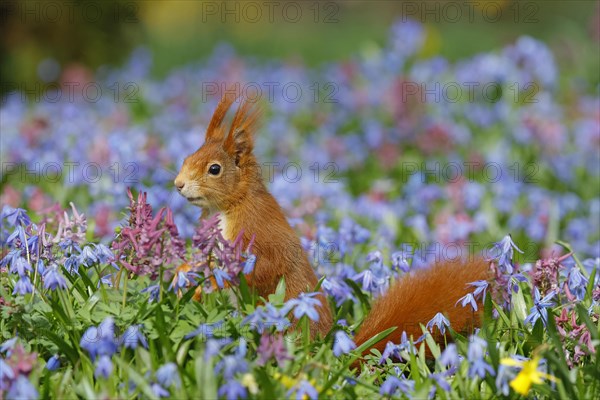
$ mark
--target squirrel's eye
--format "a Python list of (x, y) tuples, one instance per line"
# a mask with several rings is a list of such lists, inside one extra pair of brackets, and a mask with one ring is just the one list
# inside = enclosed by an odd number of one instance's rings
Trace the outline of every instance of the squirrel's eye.
[(208, 172), (213, 175), (217, 175), (219, 174), (221, 170), (221, 166), (217, 164), (213, 164), (209, 167), (209, 171)]

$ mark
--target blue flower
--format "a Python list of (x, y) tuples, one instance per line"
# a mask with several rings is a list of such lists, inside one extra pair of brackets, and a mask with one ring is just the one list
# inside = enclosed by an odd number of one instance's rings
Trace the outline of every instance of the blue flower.
[(170, 395), (169, 391), (168, 391), (161, 386), (157, 383), (153, 383), (151, 386), (151, 389), (155, 396), (160, 398), (161, 397), (169, 397)]
[(247, 372), (248, 368), (247, 362), (243, 357), (239, 357), (235, 355), (226, 355), (223, 359), (219, 361), (215, 367), (215, 372), (217, 373), (222, 372), (225, 379), (229, 380), (234, 378), (235, 374)]
[(16, 336), (12, 338), (7, 340), (0, 345), (0, 353), (6, 353), (7, 357), (9, 357), (17, 341), (17, 337)]
[(98, 355), (105, 355), (110, 356), (117, 351), (117, 344), (114, 335), (114, 322), (111, 317), (107, 317), (98, 327), (93, 327), (88, 328), (81, 339), (80, 344), (81, 348), (85, 349), (89, 353), (92, 360), (95, 360)]
[(225, 338), (220, 340), (212, 339), (207, 339), (204, 354), (204, 358), (206, 362), (220, 353), (222, 347), (234, 341), (230, 338)]
[(44, 285), (45, 289), (55, 290), (57, 287), (62, 289), (66, 289), (67, 287), (66, 281), (64, 277), (58, 270), (58, 266), (54, 263), (53, 266), (46, 270), (43, 277), (44, 279)]
[(246, 356), (247, 352), (247, 340), (243, 337), (239, 338), (239, 343), (236, 349), (235, 356), (239, 358), (243, 358)]
[(100, 243), (100, 244), (95, 245), (96, 249), (95, 254), (100, 262), (104, 264), (107, 263), (114, 261), (115, 257), (111, 250), (106, 246), (105, 245)]
[(36, 389), (29, 381), (26, 376), (20, 374), (12, 384), (7, 394), (6, 398), (11, 399), (38, 399), (39, 395)]
[(126, 329), (121, 338), (121, 341), (126, 348), (135, 349), (140, 343), (143, 347), (148, 348), (148, 344), (146, 339), (141, 330), (142, 324), (138, 324), (136, 325), (132, 325)]
[(6, 245), (10, 245), (12, 244), (14, 240), (18, 239), (20, 240), (22, 245), (26, 243), (26, 233), (24, 229), (24, 228), (20, 225), (15, 228), (15, 230), (6, 240)]
[(241, 325), (249, 325), (259, 333), (263, 333), (265, 329), (273, 327), (280, 332), (284, 330), (292, 324), (290, 322), (286, 316), (289, 312), (290, 306), (285, 306), (282, 308), (278, 308), (269, 303), (268, 303), (263, 307), (257, 308), (253, 313), (244, 318)]
[(13, 208), (5, 204), (0, 215), (2, 219), (6, 219), (11, 227), (16, 225), (27, 226), (31, 224), (31, 221), (28, 215), (26, 210), (19, 208)]
[(518, 293), (519, 289), (519, 282), (527, 282), (527, 278), (522, 274), (520, 273), (516, 273), (518, 274), (512, 274), (509, 279), (507, 285), (508, 285), (507, 289), (509, 293), (510, 292)]
[(456, 345), (450, 342), (441, 354), (439, 360), (440, 364), (445, 367), (455, 367), (459, 365), (460, 361), (460, 357), (458, 353)]
[(16, 283), (12, 294), (17, 294), (24, 295), (28, 293), (32, 293), (33, 289), (33, 287), (30, 280), (27, 276), (21, 276), (18, 282)]
[(398, 389), (404, 394), (408, 394), (414, 390), (414, 381), (406, 379), (400, 379), (392, 375), (389, 375), (380, 388), (380, 394), (383, 396), (392, 396), (396, 393)]
[(30, 253), (33, 254), (38, 252), (38, 248), (39, 240), (40, 239), (39, 235), (33, 235), (28, 238), (27, 242), (27, 246), (29, 250)]
[(488, 374), (494, 377), (495, 372), (491, 366), (482, 359), (478, 359), (470, 363), (469, 372), (469, 378), (473, 378), (477, 376), (483, 379)]
[[(108, 275), (101, 276), (99, 281), (97, 285), (97, 287), (100, 287), (101, 284), (107, 285), (108, 287), (112, 287), (113, 285), (114, 274), (106, 274)], [(142, 292), (147, 289), (145, 289), (140, 292)]]
[(351, 252), (353, 246), (357, 244), (364, 243), (370, 238), (370, 231), (361, 226), (350, 218), (346, 217), (341, 220), (339, 231), (340, 242), (339, 245), (340, 255), (343, 256)]
[(351, 351), (356, 348), (355, 344), (348, 336), (344, 331), (337, 331), (335, 334), (334, 344), (333, 348), (333, 352), (336, 357), (340, 357), (343, 354), (347, 354)]
[(230, 282), (232, 278), (231, 277), (226, 271), (220, 268), (214, 268), (212, 271), (216, 281), (219, 288), (223, 288), (224, 287), (225, 281)]
[(374, 268), (381, 267), (383, 264), (383, 257), (382, 253), (378, 250), (377, 250), (367, 254), (366, 261), (372, 264)]
[(10, 264), (11, 266), (11, 271), (9, 272), (13, 273), (12, 266), (15, 261), (20, 257), (23, 251), (22, 249), (16, 248), (11, 250), (6, 254), (6, 255), (0, 262), (0, 267), (5, 267)]
[(412, 254), (406, 251), (398, 251), (391, 254), (392, 261), (392, 266), (394, 270), (400, 270), (406, 273), (410, 270), (410, 266), (407, 260), (412, 259)]
[(312, 321), (319, 321), (319, 316), (318, 312), (315, 307), (322, 305), (319, 300), (312, 298), (318, 295), (318, 293), (301, 293), (297, 299), (291, 299), (285, 304), (289, 307), (294, 307), (294, 318), (299, 319), (305, 315)]
[(152, 285), (145, 288), (140, 291), (140, 293), (150, 293), (149, 302), (156, 301), (159, 299), (160, 291), (160, 287), (157, 283), (157, 285)]
[(189, 339), (201, 335), (200, 338), (203, 342), (208, 338), (213, 337), (215, 329), (220, 328), (223, 324), (223, 320), (215, 323), (204, 323), (199, 325), (197, 329), (184, 336), (185, 339)]
[(411, 19), (404, 19), (393, 24), (391, 28), (390, 39), (391, 50), (389, 48), (389, 54), (397, 56), (402, 60), (418, 52), (421, 48), (425, 40), (425, 30), (422, 24)]
[(579, 301), (582, 301), (585, 296), (587, 286), (589, 279), (583, 275), (578, 267), (573, 267), (569, 273), (568, 282), (568, 286), (570, 291), (576, 296)]
[(156, 378), (160, 385), (167, 388), (174, 384), (178, 388), (181, 384), (181, 382), (176, 363), (170, 362), (160, 367), (156, 372)]
[(446, 327), (450, 327), (450, 323), (448, 320), (442, 313), (438, 312), (427, 324), (426, 327), (428, 329), (433, 333), (433, 328), (434, 326), (438, 328), (441, 334), (444, 335), (445, 333)]
[(83, 250), (80, 255), (82, 262), (85, 266), (89, 267), (94, 264), (98, 261), (98, 258), (95, 253), (91, 246), (85, 246)]
[(97, 362), (95, 370), (94, 375), (97, 378), (101, 377), (105, 378), (105, 379), (109, 377), (113, 370), (113, 365), (111, 361), (110, 356), (106, 355), (101, 355)]
[(423, 339), (419, 338), (413, 345), (407, 336), (406, 331), (403, 331), (399, 344), (395, 344), (390, 341), (387, 343), (379, 363), (381, 365), (389, 358), (402, 359), (402, 352), (406, 351), (410, 353), (416, 354), (416, 349), (414, 345), (418, 343)]
[(482, 338), (472, 335), (470, 339), (467, 355), (470, 364), (468, 374), (471, 379), (477, 376), (483, 379), (488, 374), (493, 376), (496, 372), (493, 369), (484, 359), (487, 346), (487, 342)]
[(318, 393), (316, 389), (306, 380), (302, 380), (294, 386), (287, 392), (286, 397), (291, 398), (295, 394), (294, 398), (298, 400), (302, 400), (308, 397), (310, 399), (318, 399)]
[(373, 273), (369, 270), (368, 269), (358, 273), (355, 277), (354, 275), (353, 280), (356, 282), (360, 282), (363, 290), (365, 291), (372, 292), (376, 290), (377, 286), (378, 285), (374, 285)]
[(485, 280), (480, 280), (469, 283), (468, 285), (476, 287), (476, 288), (473, 293), (473, 296), (477, 299), (481, 293), (481, 297), (482, 301), (485, 300), (486, 293), (487, 289), (489, 286), (489, 282)]
[[(439, 373), (435, 373), (430, 375), (430, 377), (440, 388), (446, 392), (449, 392), (451, 389), (451, 387), (447, 380)], [(432, 386), (432, 389), (435, 393), (435, 390), (436, 386)]]
[(256, 257), (254, 254), (250, 254), (246, 259), (244, 262), (244, 266), (242, 272), (246, 275), (251, 273), (254, 269), (254, 268), (256, 261)]
[(513, 373), (511, 368), (506, 366), (507, 365), (500, 364), (498, 370), (497, 376), (495, 381), (497, 390), (505, 396), (509, 396), (510, 390), (509, 382), (513, 380), (515, 376), (515, 373)]
[(547, 309), (555, 305), (552, 299), (555, 295), (555, 291), (551, 291), (542, 299), (539, 291), (537, 287), (534, 287), (534, 306), (530, 309), (530, 313), (523, 322), (526, 324), (530, 323), (534, 325), (538, 318), (542, 317), (542, 320), (545, 326), (548, 319), (547, 313)]
[(44, 274), (46, 271), (45, 264), (44, 266), (44, 261), (40, 258), (37, 263), (37, 270), (40, 275), (44, 275)]
[(513, 273), (513, 269), (512, 262), (513, 258), (514, 250), (516, 250), (521, 253), (524, 253), (516, 245), (513, 241), (511, 236), (507, 235), (499, 242), (494, 244), (494, 248), (498, 250), (498, 254), (493, 258), (497, 260), (499, 265), (506, 273), (511, 274)]
[(360, 282), (363, 290), (371, 293), (375, 293), (377, 291), (381, 291), (385, 287), (386, 279), (386, 270), (383, 266), (383, 264), (379, 265), (376, 263), (370, 268), (374, 269), (366, 269), (352, 277), (352, 280), (356, 282)]
[(58, 355), (55, 355), (48, 359), (48, 360), (46, 364), (46, 368), (51, 371), (53, 371), (59, 368), (60, 366), (60, 360)]
[(13, 380), (15, 376), (15, 372), (13, 370), (11, 366), (6, 363), (3, 357), (0, 357), (0, 390), (4, 390), (3, 383), (6, 381), (11, 381)]
[(168, 289), (176, 292), (187, 287), (191, 284), (195, 285), (196, 283), (195, 278), (199, 278), (199, 275), (195, 273), (190, 271), (186, 272), (182, 270), (179, 270), (176, 275), (176, 279), (173, 279)]
[(468, 293), (457, 301), (456, 306), (459, 302), (464, 307), (468, 304), (470, 304), (473, 310), (476, 311), (478, 310), (478, 306), (473, 293)]
[(22, 277), (26, 275), (27, 273), (32, 271), (32, 268), (29, 262), (23, 257), (15, 257), (11, 263), (10, 272), (13, 273), (17, 273)]
[(223, 397), (227, 399), (242, 399), (247, 397), (247, 390), (242, 384), (237, 381), (232, 379), (233, 380), (228, 380), (225, 384), (220, 387), (218, 391), (218, 396)]
[(65, 268), (69, 274), (78, 274), (78, 270), (81, 263), (80, 257), (75, 255), (70, 255), (65, 261), (65, 265), (64, 263)]
[(335, 277), (331, 277), (329, 278), (325, 278), (322, 283), (322, 288), (326, 294), (334, 298), (337, 305), (340, 306), (348, 300), (353, 300), (354, 298), (351, 288), (344, 281), (339, 278)]

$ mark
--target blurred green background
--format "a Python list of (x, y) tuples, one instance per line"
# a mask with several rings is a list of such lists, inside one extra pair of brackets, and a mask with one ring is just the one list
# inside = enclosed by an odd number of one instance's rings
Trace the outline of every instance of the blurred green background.
[[(264, 58), (282, 58), (293, 62), (314, 65), (329, 61), (339, 61), (384, 44), (392, 22), (402, 18), (412, 18), (426, 24), (428, 36), (423, 56), (440, 55), (454, 61), (479, 52), (498, 48), (521, 35), (530, 35), (548, 43), (556, 55), (560, 68), (567, 67), (573, 75), (579, 75), (593, 84), (599, 84), (600, 57), (598, 51), (600, 9), (598, 1), (518, 1), (504, 0), (468, 2), (461, 1), (211, 1), (149, 1), (4, 1), (0, 3), (1, 81), (31, 84), (58, 80), (68, 66), (82, 66), (87, 70), (93, 70), (102, 65), (120, 65), (137, 45), (145, 45), (153, 53), (153, 73), (158, 77), (163, 76), (173, 68), (207, 56), (219, 43), (228, 42), (239, 54)], [(43, 60), (50, 60), (56, 67), (56, 76), (39, 76), (38, 67)]]

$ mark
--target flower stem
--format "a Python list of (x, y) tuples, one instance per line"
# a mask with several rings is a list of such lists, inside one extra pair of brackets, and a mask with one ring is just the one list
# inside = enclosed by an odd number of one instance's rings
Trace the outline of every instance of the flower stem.
[(124, 278), (123, 291), (122, 304), (122, 308), (124, 309), (126, 304), (127, 294), (128, 275), (128, 273), (125, 273)]

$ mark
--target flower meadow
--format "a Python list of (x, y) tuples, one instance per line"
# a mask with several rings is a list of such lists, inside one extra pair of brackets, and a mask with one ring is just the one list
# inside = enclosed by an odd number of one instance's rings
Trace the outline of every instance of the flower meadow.
[[(227, 44), (218, 45), (208, 59), (180, 68), (160, 79), (151, 76), (152, 56), (144, 47), (135, 50), (123, 68), (100, 68), (92, 74), (103, 95), (93, 99), (58, 95), (56, 86), (33, 101), (25, 101), (21, 92), (7, 95), (0, 110), (2, 173), (0, 324), (0, 398), (434, 398), (483, 398), (533, 396), (541, 398), (596, 398), (600, 396), (599, 324), (600, 278), (600, 97), (597, 89), (557, 67), (552, 51), (542, 42), (523, 36), (508, 46), (458, 61), (422, 55), (429, 34), (423, 25), (408, 21), (395, 23), (385, 46), (356, 54), (351, 60), (309, 68), (299, 63), (238, 56)], [(284, 301), (285, 281), (266, 299), (259, 298), (245, 280), (256, 264), (251, 247), (222, 239), (218, 214), (205, 218), (175, 192), (172, 182), (184, 158), (202, 144), (203, 134), (226, 83), (233, 82), (238, 93), (256, 97), (264, 118), (254, 147), (266, 182), (296, 230), (334, 310), (336, 325), (325, 338), (311, 339), (307, 331), (290, 329), (292, 315), (302, 327), (318, 317), (318, 300), (312, 292)], [(379, 336), (357, 348), (352, 336), (374, 302), (394, 281), (443, 259), (486, 258), (495, 279), (471, 282), (472, 290), (455, 305), (481, 315), (482, 326), (467, 336), (454, 331), (452, 322), (440, 312), (422, 324), (423, 335), (388, 343), (382, 355), (375, 349), (356, 365), (360, 353)], [(433, 334), (445, 335), (447, 346), (436, 345)]]

